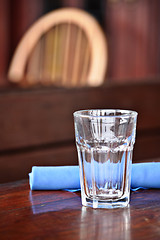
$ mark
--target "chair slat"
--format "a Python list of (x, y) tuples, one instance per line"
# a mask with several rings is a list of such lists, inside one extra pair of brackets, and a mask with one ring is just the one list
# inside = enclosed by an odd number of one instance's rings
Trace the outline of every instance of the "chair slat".
[(73, 72), (71, 82), (71, 83), (74, 87), (77, 83), (79, 79), (79, 73), (78, 75), (79, 71), (80, 55), (81, 48), (82, 36), (82, 30), (80, 27), (78, 30), (77, 37), (76, 46), (74, 58)]
[(71, 30), (71, 23), (69, 22), (67, 26), (66, 41), (64, 48), (64, 58), (63, 67), (62, 80), (62, 84), (64, 85), (66, 81), (67, 77), (66, 79), (68, 66), (69, 58), (69, 45)]

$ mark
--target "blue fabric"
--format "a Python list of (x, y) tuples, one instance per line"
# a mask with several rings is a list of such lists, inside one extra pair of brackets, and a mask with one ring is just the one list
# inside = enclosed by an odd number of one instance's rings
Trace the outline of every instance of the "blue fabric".
[(135, 189), (137, 190), (139, 188), (160, 188), (160, 162), (152, 162), (148, 163), (142, 163), (132, 164), (131, 184), (131, 189)]
[[(72, 189), (73, 191), (76, 189), (80, 189), (79, 170), (79, 166), (64, 166), (62, 167), (32, 167), (32, 171), (29, 175), (29, 179), (30, 185), (31, 190), (51, 190), (68, 189)], [(131, 188), (132, 190), (136, 190), (142, 188), (160, 188), (160, 162), (154, 162), (150, 163), (144, 163), (132, 164), (131, 184)]]
[(77, 166), (71, 166), (51, 167), (38, 167), (34, 166), (33, 168), (32, 166), (32, 171), (29, 175), (29, 179), (30, 185), (31, 190), (50, 190), (69, 189), (78, 189), (80, 188), (79, 171), (79, 167)]

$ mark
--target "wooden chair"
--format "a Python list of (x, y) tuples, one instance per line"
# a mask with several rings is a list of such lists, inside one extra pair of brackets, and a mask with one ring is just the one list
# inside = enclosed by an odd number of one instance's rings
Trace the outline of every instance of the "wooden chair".
[(25, 34), (19, 44), (12, 59), (8, 74), (9, 80), (15, 83), (30, 85), (40, 83), (44, 85), (47, 84), (56, 84), (60, 86), (72, 87), (77, 86), (97, 86), (103, 83), (106, 72), (108, 59), (107, 56), (107, 44), (106, 39), (102, 30), (96, 19), (89, 14), (79, 9), (67, 8), (56, 10), (51, 12), (42, 17), (36, 22), (30, 28)]

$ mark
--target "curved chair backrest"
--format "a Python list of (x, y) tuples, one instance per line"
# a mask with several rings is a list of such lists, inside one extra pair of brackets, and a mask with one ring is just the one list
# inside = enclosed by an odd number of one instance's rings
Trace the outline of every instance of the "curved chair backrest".
[(20, 83), (25, 80), (25, 85), (30, 85), (38, 83), (45, 84), (53, 83), (62, 86), (70, 87), (79, 86), (97, 86), (103, 83), (106, 72), (108, 59), (107, 56), (107, 43), (103, 32), (96, 19), (89, 14), (80, 9), (68, 8), (65, 8), (56, 10), (49, 13), (42, 17), (30, 27), (23, 37), (18, 46), (12, 59), (8, 74), (9, 80), (16, 83)]

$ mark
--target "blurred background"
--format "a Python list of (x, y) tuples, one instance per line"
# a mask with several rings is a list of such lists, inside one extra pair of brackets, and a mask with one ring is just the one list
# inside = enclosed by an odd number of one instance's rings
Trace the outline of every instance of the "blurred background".
[(0, 37), (1, 41), (0, 48), (0, 86), (7, 86), (6, 78), (1, 78), (6, 75), (10, 62), (16, 47), (21, 38), (26, 31), (38, 18), (46, 13), (58, 8), (65, 7), (74, 7), (83, 9), (93, 15), (98, 20), (104, 31), (108, 42), (109, 58), (106, 80), (114, 82), (130, 82), (151, 80), (159, 77), (160, 71), (160, 17), (159, 13), (160, 7), (160, 0), (75, 0), (0, 0)]
[[(133, 160), (133, 162), (160, 161), (160, 45), (160, 0), (124, 0), (0, 0), (0, 183), (12, 181), (27, 178), (32, 166), (37, 165), (73, 165), (77, 164), (77, 156), (74, 139), (73, 112), (78, 109), (101, 108), (117, 108), (134, 110), (138, 112), (137, 136)], [(108, 47), (108, 64), (104, 84), (98, 87), (64, 88), (57, 88), (54, 86), (34, 88), (22, 88), (17, 85), (10, 84), (7, 75), (11, 60), (14, 54), (16, 48), (20, 40), (29, 27), (38, 19), (45, 14), (63, 7), (71, 7), (83, 9), (95, 17), (103, 29)]]

